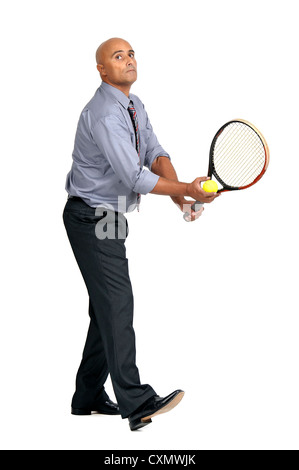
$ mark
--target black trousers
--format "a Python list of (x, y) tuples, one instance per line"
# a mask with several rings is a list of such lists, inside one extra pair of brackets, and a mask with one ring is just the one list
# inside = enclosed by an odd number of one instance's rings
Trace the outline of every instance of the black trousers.
[[(105, 238), (98, 236), (96, 231), (100, 223), (105, 221), (106, 212), (101, 215), (96, 215), (96, 210), (87, 205), (80, 198), (69, 198), (63, 211), (63, 220), (72, 249), (86, 285), (89, 297), (89, 308), (90, 324), (81, 362), (76, 379), (76, 390), (72, 400), (72, 407), (96, 410), (98, 404), (107, 398), (104, 385), (109, 373), (122, 418), (126, 418), (149, 398), (157, 394), (149, 384), (141, 384), (138, 369), (136, 365), (135, 335), (133, 327), (133, 294), (128, 269), (128, 261), (126, 257), (125, 241), (127, 230), (124, 236), (119, 237), (119, 233), (123, 234), (123, 230), (118, 230), (121, 222), (125, 221), (127, 229), (127, 222), (122, 214), (114, 213), (115, 217), (107, 221), (107, 232), (111, 235)], [(115, 233), (115, 238), (111, 237), (112, 229)]]

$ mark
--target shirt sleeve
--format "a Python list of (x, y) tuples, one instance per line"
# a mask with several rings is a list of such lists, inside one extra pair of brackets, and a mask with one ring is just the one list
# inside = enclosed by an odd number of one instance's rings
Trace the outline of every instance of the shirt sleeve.
[(169, 158), (171, 160), (170, 156), (163, 148), (159, 143), (157, 138), (153, 130), (152, 126), (148, 117), (147, 112), (146, 114), (146, 126), (149, 136), (147, 144), (147, 148), (145, 158), (145, 166), (151, 170), (152, 165), (156, 158), (160, 156), (164, 156)]
[(130, 134), (126, 125), (117, 115), (108, 115), (99, 120), (92, 130), (92, 136), (96, 144), (109, 163), (114, 172), (123, 183), (134, 192), (139, 193), (144, 195), (152, 191), (158, 182), (159, 176), (140, 167), (139, 162), (139, 158), (137, 152), (132, 145)]

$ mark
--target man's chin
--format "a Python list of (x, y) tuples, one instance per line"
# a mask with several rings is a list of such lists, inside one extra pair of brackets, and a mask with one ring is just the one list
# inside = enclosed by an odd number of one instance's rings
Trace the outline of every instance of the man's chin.
[(137, 72), (129, 72), (127, 75), (129, 76), (127, 77), (128, 83), (129, 83), (133, 84), (137, 79)]

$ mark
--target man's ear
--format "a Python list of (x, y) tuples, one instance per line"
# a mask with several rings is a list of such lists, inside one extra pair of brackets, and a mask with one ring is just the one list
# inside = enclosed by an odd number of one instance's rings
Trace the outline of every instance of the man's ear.
[(101, 64), (97, 64), (97, 68), (101, 76), (104, 75), (106, 75), (105, 72), (104, 66)]

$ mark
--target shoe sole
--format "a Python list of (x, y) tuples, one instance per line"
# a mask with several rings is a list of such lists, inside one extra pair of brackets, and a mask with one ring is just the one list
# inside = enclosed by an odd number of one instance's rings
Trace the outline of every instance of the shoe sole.
[(132, 421), (130, 424), (130, 427), (131, 431), (135, 431), (153, 422), (151, 421), (153, 420), (149, 419), (145, 421), (141, 420)]
[(80, 416), (84, 416), (96, 414), (109, 415), (120, 415), (120, 412), (113, 412), (95, 411), (83, 409), (76, 409), (72, 408), (71, 413), (73, 415)]
[(183, 397), (185, 393), (186, 392), (179, 392), (173, 399), (173, 400), (166, 405), (164, 407), (152, 414), (141, 418), (141, 422), (145, 424), (143, 425), (149, 424), (150, 420), (157, 415), (165, 413), (171, 410), (179, 404)]

